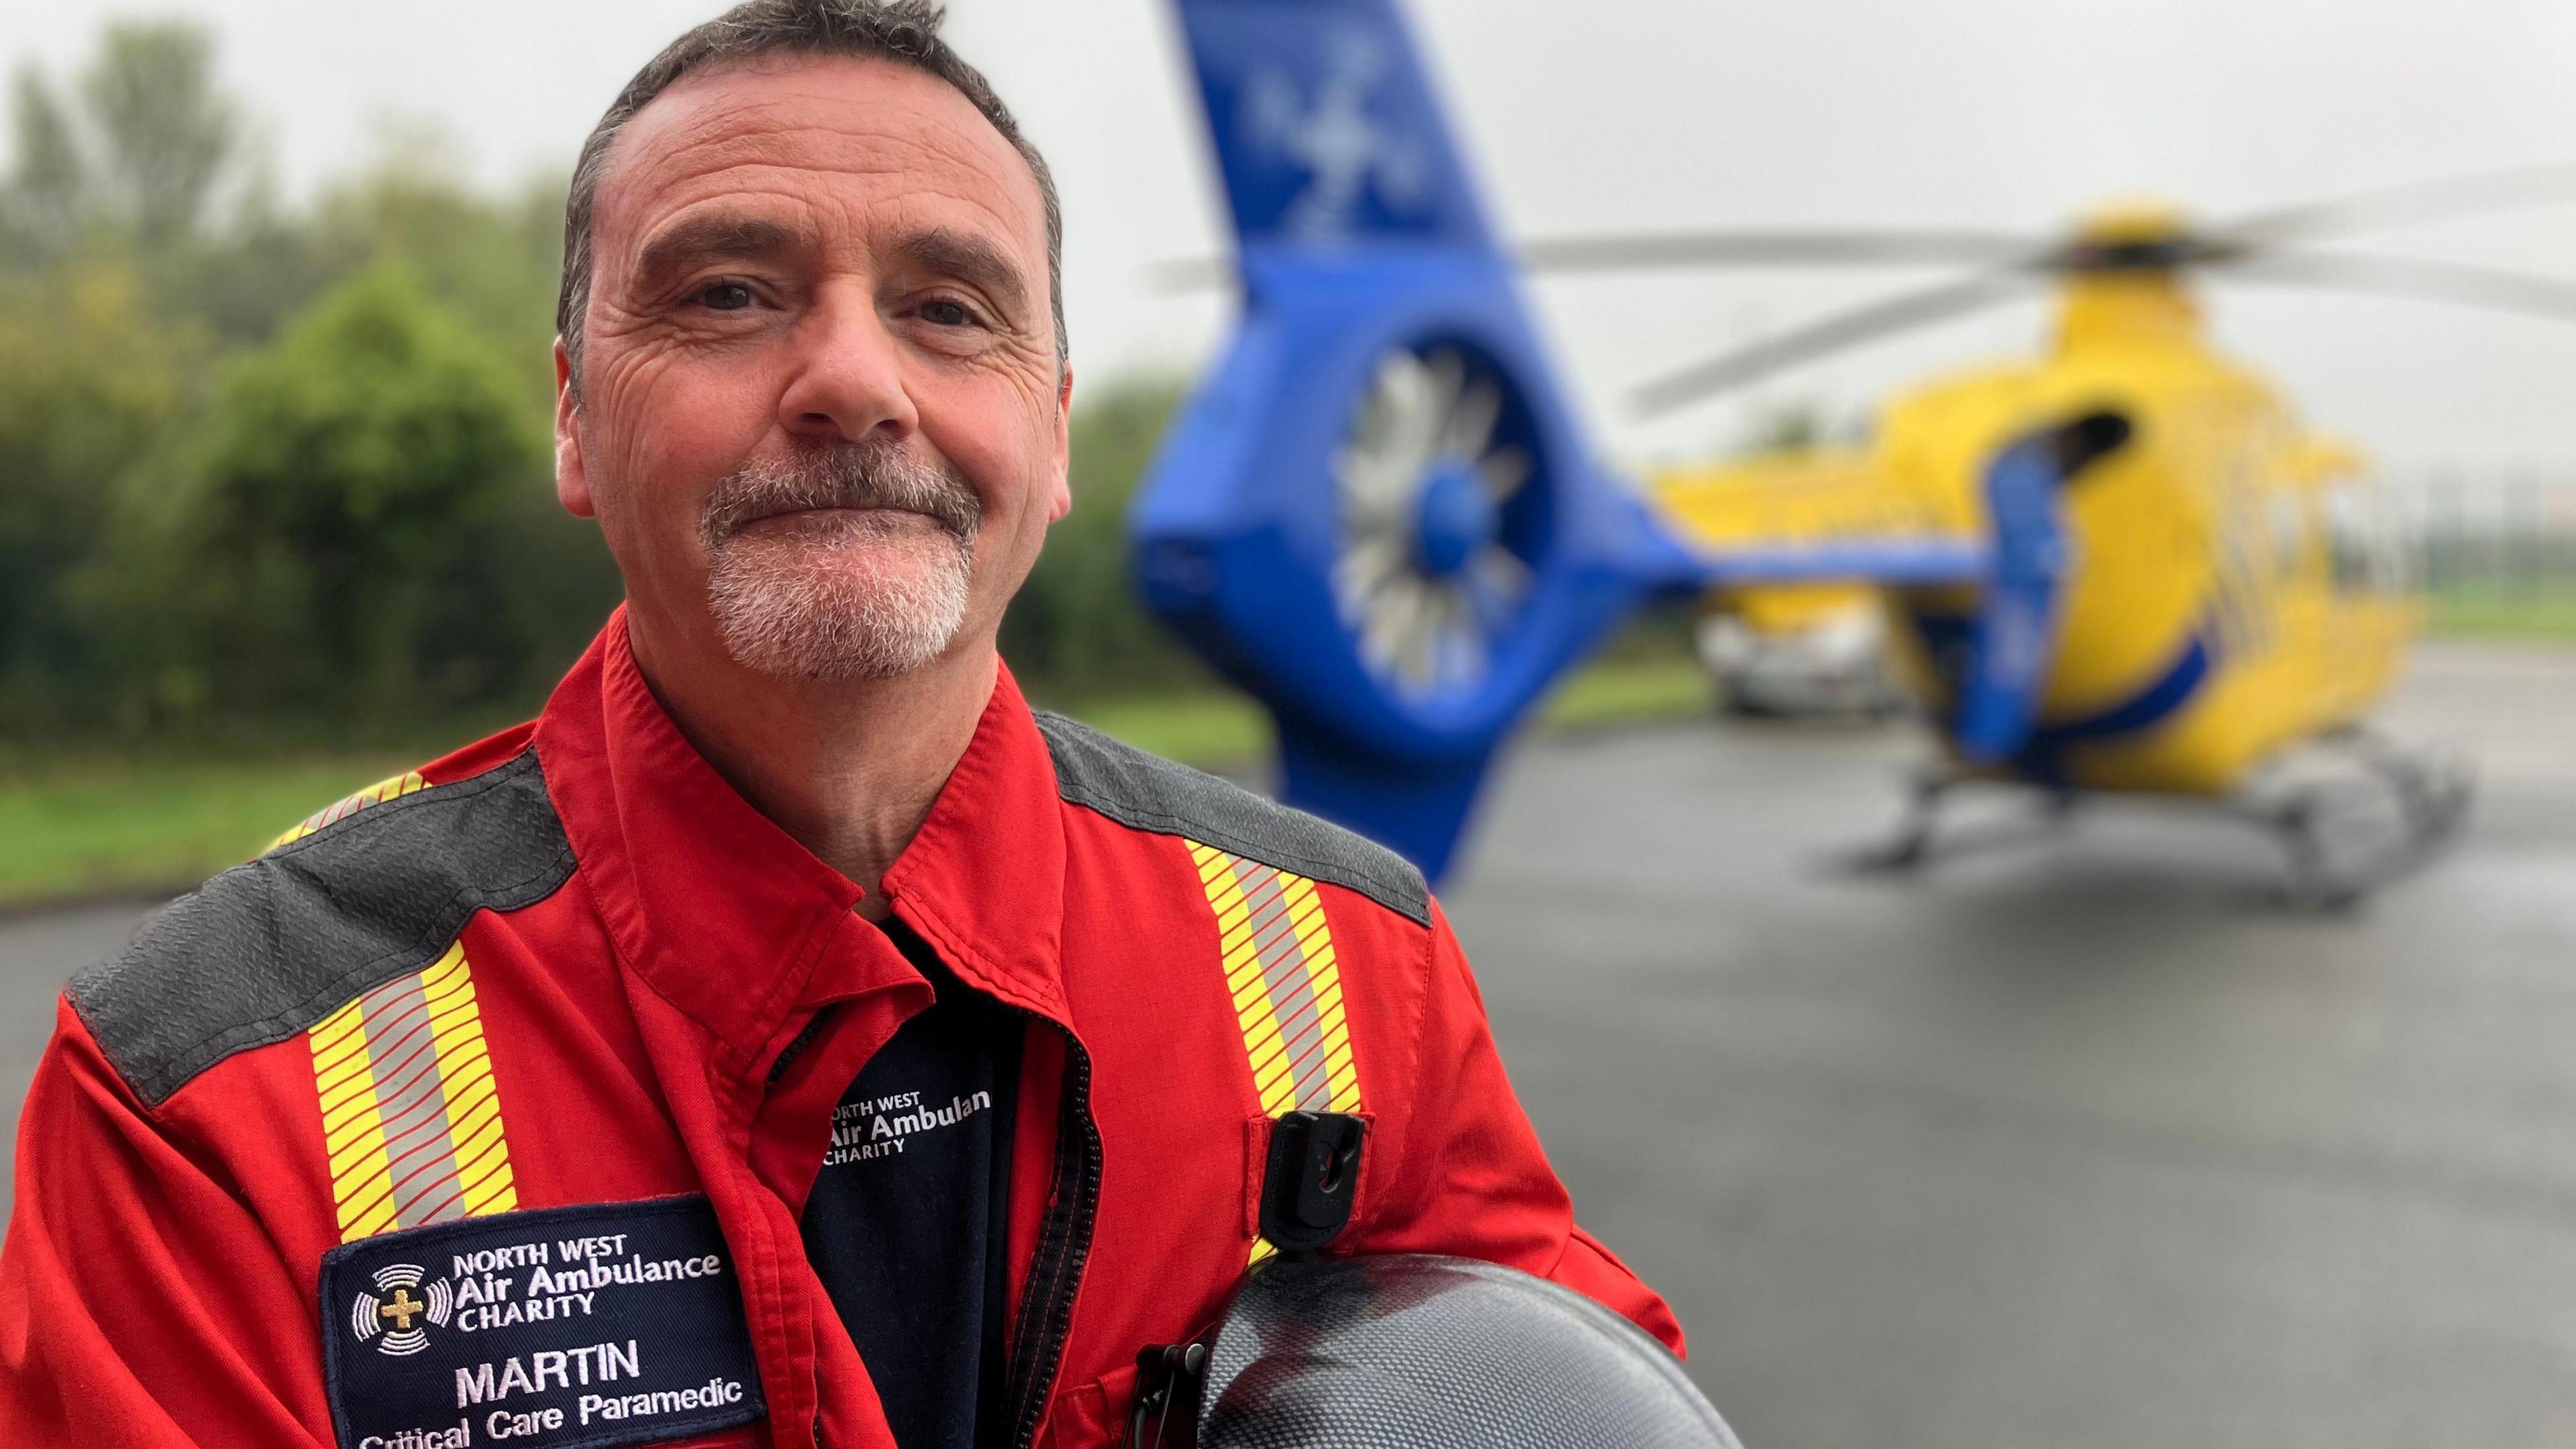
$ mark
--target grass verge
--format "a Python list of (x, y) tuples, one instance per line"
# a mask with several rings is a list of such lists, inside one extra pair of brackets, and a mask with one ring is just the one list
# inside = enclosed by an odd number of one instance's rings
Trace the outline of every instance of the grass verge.
[(2553, 590), (2518, 593), (2482, 590), (2433, 593), (2425, 599), (2425, 625), (2429, 633), (2451, 636), (2539, 640), (2576, 641), (2576, 592)]
[(320, 806), (409, 766), (397, 756), (370, 753), (275, 759), (171, 759), (135, 763), (65, 762), (0, 778), (0, 909), (17, 909), (56, 901), (174, 890), (247, 857)]
[[(279, 833), (329, 802), (461, 744), (462, 735), (409, 750), (377, 748), (271, 757), (179, 757), (130, 761), (85, 756), (12, 761), (0, 775), (0, 910), (17, 911), (76, 900), (172, 893), (258, 852)], [(1242, 769), (1267, 755), (1272, 737), (1267, 715), (1242, 695), (1211, 689), (1151, 697), (1111, 697), (1062, 705), (1066, 712), (1148, 751), (1207, 769)], [(1609, 662), (1575, 675), (1549, 699), (1542, 717), (1548, 727), (1577, 728), (1693, 713), (1706, 706), (1706, 682), (1689, 661)]]

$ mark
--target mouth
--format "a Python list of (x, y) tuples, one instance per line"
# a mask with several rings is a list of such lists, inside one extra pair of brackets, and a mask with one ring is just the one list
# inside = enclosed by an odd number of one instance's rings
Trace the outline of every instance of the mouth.
[(812, 533), (841, 535), (862, 532), (885, 532), (926, 530), (945, 531), (945, 525), (929, 515), (912, 510), (884, 507), (853, 507), (829, 505), (820, 507), (792, 509), (746, 520), (733, 531), (738, 534), (774, 533)]

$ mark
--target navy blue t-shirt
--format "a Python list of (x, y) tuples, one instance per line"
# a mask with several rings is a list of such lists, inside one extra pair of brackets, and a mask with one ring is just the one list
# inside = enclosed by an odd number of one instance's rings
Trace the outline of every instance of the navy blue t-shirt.
[(934, 986), (936, 1002), (904, 1023), (862, 1069), (836, 1108), (831, 1142), (801, 1222), (807, 1255), (856, 1344), (901, 1449), (971, 1449), (1008, 1440), (1002, 1394), (1010, 1151), (1024, 1021), (1018, 1012), (962, 984), (911, 931), (891, 922), (887, 933)]

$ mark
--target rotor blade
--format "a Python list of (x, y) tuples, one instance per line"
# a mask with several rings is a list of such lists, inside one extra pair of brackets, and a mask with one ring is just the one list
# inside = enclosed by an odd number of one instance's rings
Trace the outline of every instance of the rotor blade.
[(2319, 252), (2258, 257), (2211, 268), (2213, 279), (2322, 288), (2488, 308), (2576, 322), (2576, 280), (2415, 258)]
[(1814, 358), (2013, 300), (2039, 280), (2034, 274), (2017, 271), (1984, 274), (1879, 300), (1666, 374), (1634, 390), (1631, 396), (1641, 416), (1655, 416)]
[(2226, 242), (2264, 246), (2520, 208), (2576, 202), (2576, 161), (2467, 175), (2274, 209), (2211, 228), (2209, 234)]
[(1733, 230), (1541, 238), (1519, 245), (1519, 264), (1533, 272), (1585, 272), (1739, 266), (1875, 265), (1993, 265), (2031, 257), (2046, 251), (2046, 242), (1991, 232), (1954, 230), (1780, 230), (1738, 229)]
[(1147, 271), (1148, 284), (1155, 293), (1167, 295), (1185, 295), (1207, 292), (1235, 286), (1235, 264), (1230, 257), (1199, 257), (1168, 260), (1152, 264)]
[[(1514, 257), (1521, 270), (1550, 274), (1710, 268), (1869, 265), (1998, 265), (2047, 256), (2048, 243), (2005, 233), (1938, 229), (1734, 229), (1664, 233), (1611, 234), (1541, 238), (1519, 244)], [(1186, 294), (1232, 285), (1235, 273), (1231, 259), (1199, 258), (1162, 262), (1150, 269), (1150, 284), (1159, 292)]]

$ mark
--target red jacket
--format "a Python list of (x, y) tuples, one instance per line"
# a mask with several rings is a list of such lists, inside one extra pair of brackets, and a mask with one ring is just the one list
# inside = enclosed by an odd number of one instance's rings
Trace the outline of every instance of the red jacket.
[[(683, 740), (636, 671), (621, 615), (561, 684), (542, 716), (324, 812), (286, 843), (171, 906), (119, 957), (73, 980), (20, 1125), (16, 1211), (0, 1261), (0, 1444), (183, 1445), (645, 1444), (717, 1427), (690, 1443), (891, 1446), (872, 1386), (802, 1249), (798, 1221), (846, 1083), (929, 991), (885, 935), (852, 911), (860, 892), (739, 798)], [(1027, 707), (1007, 672), (929, 817), (882, 885), (891, 906), (963, 980), (1029, 1016), (1012, 1152), (1009, 1410), (1021, 1445), (1101, 1446), (1122, 1432), (1137, 1350), (1205, 1327), (1254, 1254), (1267, 1120), (1295, 1106), (1356, 1112), (1370, 1123), (1352, 1221), (1331, 1251), (1463, 1253), (1532, 1271), (1589, 1294), (1682, 1349), (1667, 1306), (1579, 1227), (1503, 1074), (1466, 961), (1417, 872), (1373, 844)], [(385, 1423), (405, 1395), (440, 1402), (441, 1416)], [(713, 1343), (748, 1336), (736, 1370)], [(591, 1324), (518, 1322), (579, 1311)]]

